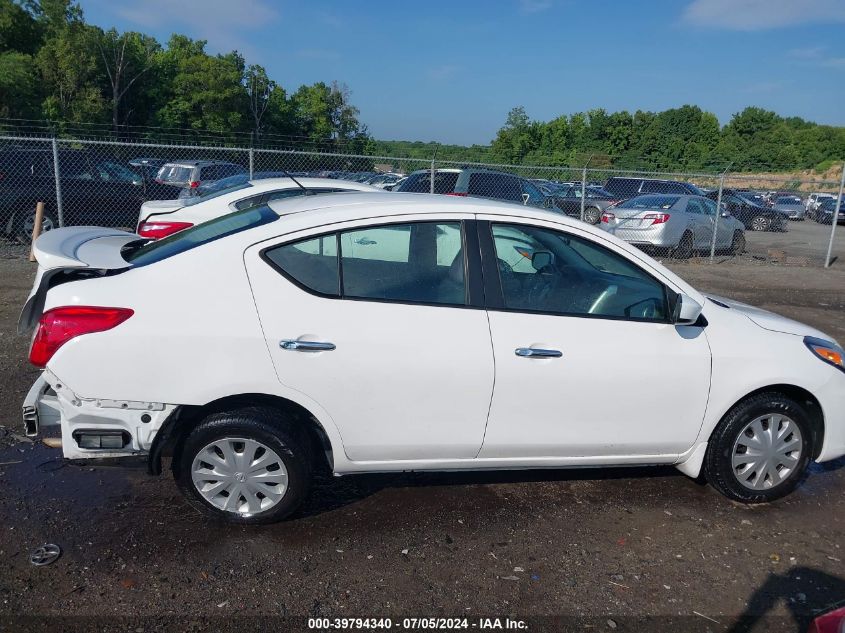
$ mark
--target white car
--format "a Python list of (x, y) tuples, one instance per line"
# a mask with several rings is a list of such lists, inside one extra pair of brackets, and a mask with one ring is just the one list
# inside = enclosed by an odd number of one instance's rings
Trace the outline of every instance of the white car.
[(360, 183), (333, 179), (298, 177), (294, 180), (287, 177), (261, 179), (242, 182), (190, 198), (170, 200), (154, 200), (143, 203), (140, 210), (137, 228), (138, 234), (149, 239), (159, 239), (228, 213), (271, 201), (306, 195), (355, 191), (364, 192), (380, 192), (384, 189)]
[(147, 455), (151, 472), (160, 473), (162, 454), (170, 454), (178, 486), (194, 506), (211, 515), (239, 523), (273, 522), (292, 513), (308, 493), (313, 468), (323, 463), (337, 475), (359, 472), (531, 468), (672, 464), (691, 478), (703, 473), (716, 489), (739, 502), (766, 502), (787, 494), (799, 483), (811, 459), (822, 462), (845, 455), (845, 371), (842, 348), (828, 336), (808, 326), (750, 306), (702, 294), (644, 253), (599, 229), (551, 212), (488, 200), (421, 194), (335, 194), (278, 201), (222, 216), (155, 243), (115, 229), (78, 227), (53, 230), (35, 242), (38, 276), (20, 319), (22, 329), (36, 327), (29, 356), (33, 364), (45, 368), (25, 399), (24, 418), (27, 436), (37, 436), (46, 425), (59, 424), (65, 458)]

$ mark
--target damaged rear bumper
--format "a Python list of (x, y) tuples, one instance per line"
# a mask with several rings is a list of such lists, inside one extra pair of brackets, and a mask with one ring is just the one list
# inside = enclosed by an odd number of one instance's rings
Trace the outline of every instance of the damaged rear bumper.
[(158, 432), (177, 406), (163, 403), (89, 398), (79, 397), (66, 385), (48, 370), (44, 370), (30, 389), (23, 404), (23, 420), (25, 434), (30, 437), (39, 437), (45, 428), (59, 426), (61, 430), (62, 446), (64, 457), (74, 459), (142, 455), (148, 453)]

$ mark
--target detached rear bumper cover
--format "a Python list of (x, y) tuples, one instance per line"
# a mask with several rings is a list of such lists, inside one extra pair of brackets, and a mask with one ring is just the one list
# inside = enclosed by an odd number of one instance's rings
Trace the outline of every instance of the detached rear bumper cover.
[[(43, 427), (60, 425), (64, 457), (72, 459), (127, 456), (147, 453), (157, 433), (168, 416), (176, 409), (176, 405), (162, 403), (88, 398), (80, 398), (49, 370), (45, 370), (34, 383), (23, 404), (24, 427), (27, 435), (33, 437), (38, 436)], [(122, 449), (81, 448), (73, 434), (79, 436), (80, 432), (91, 434), (125, 432), (130, 440)]]

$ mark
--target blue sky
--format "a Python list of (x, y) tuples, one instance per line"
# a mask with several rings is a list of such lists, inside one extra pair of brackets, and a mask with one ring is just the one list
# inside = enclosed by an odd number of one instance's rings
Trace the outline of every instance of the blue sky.
[(487, 144), (513, 106), (523, 105), (531, 118), (541, 120), (598, 107), (608, 110), (659, 110), (691, 103), (715, 113), (723, 123), (745, 106), (754, 105), (824, 123), (845, 126), (845, 0), (482, 0), (413, 2), (370, 0), (347, 1), (225, 0), (81, 0), (87, 21), (102, 27), (148, 32), (164, 43), (173, 31), (208, 41), (207, 50), (214, 53), (237, 49), (252, 63), (264, 65), (271, 77), (290, 91), (304, 83), (338, 80), (347, 83), (362, 117), (375, 138)]

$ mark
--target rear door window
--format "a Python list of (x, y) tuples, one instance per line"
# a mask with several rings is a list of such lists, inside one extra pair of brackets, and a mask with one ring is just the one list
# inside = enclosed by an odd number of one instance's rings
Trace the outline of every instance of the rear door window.
[(491, 173), (475, 172), (470, 174), (467, 195), (517, 202), (522, 202), (522, 184), (518, 178), (503, 174)]
[[(430, 193), (431, 187), (431, 179), (430, 172), (413, 174), (400, 186), (400, 191), (404, 192), (419, 193)], [(453, 193), (459, 176), (459, 172), (435, 172), (434, 189), (434, 193), (441, 194)]]

